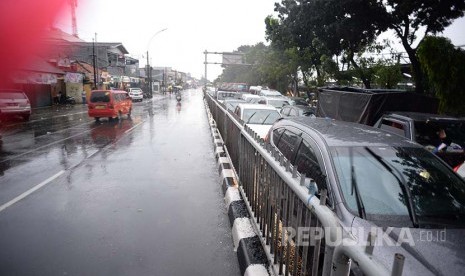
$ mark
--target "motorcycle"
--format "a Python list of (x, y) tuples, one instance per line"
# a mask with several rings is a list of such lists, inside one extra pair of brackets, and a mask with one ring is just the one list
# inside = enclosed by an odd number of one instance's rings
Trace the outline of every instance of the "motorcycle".
[(70, 96), (66, 96), (64, 100), (64, 104), (68, 104), (75, 105), (76, 103), (76, 101), (74, 97)]
[(76, 103), (76, 101), (74, 97), (70, 96), (64, 96), (60, 97), (56, 96), (54, 102), (55, 100), (56, 104), (67, 105), (75, 105)]

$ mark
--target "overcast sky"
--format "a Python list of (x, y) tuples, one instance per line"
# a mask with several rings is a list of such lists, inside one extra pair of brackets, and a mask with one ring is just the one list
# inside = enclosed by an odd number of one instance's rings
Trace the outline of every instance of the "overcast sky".
[[(78, 0), (77, 15), (78, 35), (85, 40), (90, 42), (96, 33), (98, 42), (122, 42), (131, 55), (140, 59), (141, 66), (145, 66), (145, 52), (149, 50), (151, 65), (172, 67), (177, 70), (190, 73), (195, 77), (199, 78), (204, 75), (204, 51), (219, 52), (233, 51), (242, 45), (252, 45), (265, 40), (265, 25), (264, 20), (267, 15), (274, 14), (274, 0), (161, 0)], [(465, 45), (465, 19), (461, 18), (445, 31), (445, 36), (450, 37), (455, 45)], [(55, 22), (56, 26), (70, 32), (71, 20), (69, 11), (65, 11), (62, 17)], [(208, 77), (211, 81), (220, 74), (223, 69), (218, 65), (208, 65)], [(209, 62), (220, 62), (220, 55), (208, 55)], [(168, 29), (153, 37), (153, 35), (164, 28)]]

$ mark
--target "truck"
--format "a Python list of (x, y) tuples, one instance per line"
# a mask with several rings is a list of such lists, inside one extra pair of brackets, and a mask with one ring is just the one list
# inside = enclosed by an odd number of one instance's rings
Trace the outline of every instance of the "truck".
[(390, 111), (404, 111), (428, 113), (437, 113), (439, 104), (438, 100), (434, 98), (402, 90), (374, 89), (365, 89), (350, 87), (327, 87), (319, 89), (318, 93), (317, 110), (318, 117), (327, 117), (338, 120), (344, 121), (355, 122), (372, 126), (376, 123), (383, 114)]
[[(317, 108), (317, 117), (327, 117), (338, 120), (355, 122), (372, 126), (397, 135), (405, 137), (424, 146), (429, 150), (437, 155), (458, 172), (465, 159), (465, 119), (438, 114), (439, 101), (434, 98), (400, 90), (390, 90), (364, 89), (348, 87), (319, 88)], [(446, 139), (446, 143), (441, 142), (440, 133), (443, 133)]]

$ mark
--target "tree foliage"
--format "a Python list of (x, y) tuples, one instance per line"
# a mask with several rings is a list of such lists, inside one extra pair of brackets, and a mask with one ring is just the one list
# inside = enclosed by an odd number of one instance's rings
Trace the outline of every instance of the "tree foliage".
[[(421, 65), (416, 55), (416, 49), (413, 45), (417, 39), (421, 39), (429, 34), (436, 34), (442, 31), (454, 21), (452, 20), (464, 16), (465, 1), (461, 0), (443, 0), (439, 1), (435, 0), (385, 0), (381, 1), (385, 8), (385, 12), (389, 19), (387, 23), (387, 27), (394, 31), (408, 54), (416, 81), (416, 91), (420, 93), (425, 93), (424, 78), (423, 73), (421, 69)], [(422, 34), (418, 33), (423, 30)]]
[[(428, 34), (435, 34), (442, 31), (455, 19), (462, 16), (465, 8), (465, 1), (461, 0), (316, 0), (284, 0), (280, 3), (276, 3), (275, 9), (278, 13), (278, 19), (267, 17), (267, 38), (272, 41), (272, 47), (295, 47), (299, 53), (307, 53), (304, 55), (300, 54), (301, 58), (299, 64), (304, 76), (306, 70), (314, 69), (319, 75), (322, 69), (322, 55), (341, 57), (343, 61), (350, 65), (352, 70), (363, 82), (367, 88), (373, 80), (370, 70), (363, 66), (365, 61), (361, 56), (376, 40), (380, 33), (386, 30), (393, 30), (405, 49), (411, 62), (416, 84), (417, 92), (425, 92), (424, 79), (420, 64), (417, 58), (414, 43)], [(322, 46), (324, 47), (315, 47), (315, 42)]]
[(263, 85), (284, 92), (288, 89), (289, 84), (295, 76), (295, 66), (293, 60), (293, 53), (292, 49), (287, 49), (284, 51), (277, 51), (261, 43), (252, 46), (248, 45), (240, 46), (236, 52), (240, 52), (244, 54), (246, 64), (251, 64), (250, 66), (232, 65), (224, 66), (223, 72), (215, 82), (245, 82), (251, 85)]
[(455, 48), (448, 38), (440, 37), (435, 37), (427, 36), (418, 47), (418, 57), (427, 76), (430, 84), (436, 95), (440, 100), (440, 110), (446, 113), (463, 116), (465, 113), (465, 90), (464, 86), (465, 82), (465, 51)]

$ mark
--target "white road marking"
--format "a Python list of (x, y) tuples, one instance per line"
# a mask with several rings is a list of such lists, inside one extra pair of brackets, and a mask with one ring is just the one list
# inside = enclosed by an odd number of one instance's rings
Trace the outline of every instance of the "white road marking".
[(3, 162), (11, 160), (31, 153), (53, 145), (56, 144), (60, 143), (64, 141), (75, 137), (80, 136), (88, 132), (92, 131), (92, 129), (89, 130), (85, 131), (84, 131), (78, 134), (70, 136), (67, 137), (42, 146), (36, 148), (10, 157), (11, 158), (2, 159), (0, 163)]
[(143, 123), (141, 122), (138, 123), (129, 129), (124, 132), (126, 134), (130, 132), (141, 124)]
[[(66, 170), (62, 170), (40, 183), (27, 191), (6, 203), (0, 206), (0, 212), (1, 212), (15, 204), (33, 193), (46, 185), (63, 174)], [(29, 151), (22, 154), (17, 155), (9, 159), (12, 159), (26, 154), (37, 150), (60, 142), (79, 135), (83, 135), (81, 134), (83, 133), (76, 135), (63, 139), (59, 141), (56, 141), (47, 145), (45, 145), (34, 150)], [(126, 134), (133, 130), (137, 127), (143, 123), (141, 122), (124, 132)], [(101, 151), (96, 151), (89, 156), (85, 159), (83, 161), (90, 158), (91, 157)], [(75, 167), (82, 163), (81, 161), (80, 163), (72, 167)], [(84, 133), (88, 132), (91, 130), (83, 132)]]
[(0, 207), (0, 212), (4, 211), (6, 208), (10, 207), (21, 200), (38, 190), (52, 181), (62, 175), (66, 171), (62, 170), (61, 171), (47, 179), (20, 195), (6, 203), (1, 206)]

